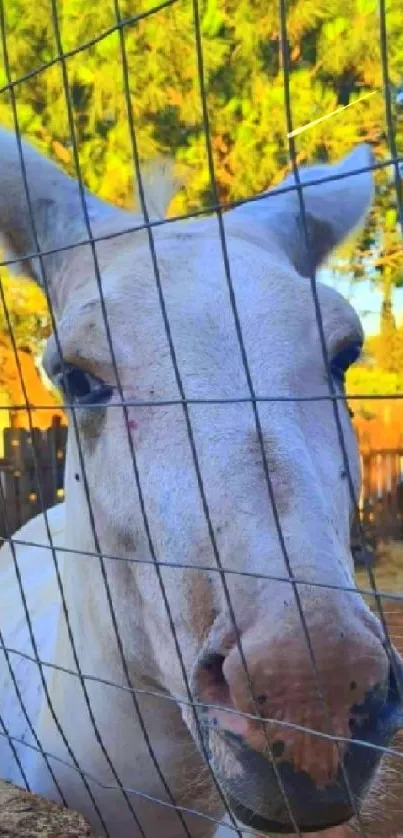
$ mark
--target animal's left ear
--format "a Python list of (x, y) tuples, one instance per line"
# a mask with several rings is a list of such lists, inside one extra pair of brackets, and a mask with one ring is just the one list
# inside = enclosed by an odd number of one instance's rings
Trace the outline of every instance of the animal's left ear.
[[(290, 175), (286, 180), (263, 198), (248, 204), (243, 204), (228, 215), (239, 224), (243, 216), (245, 224), (253, 224), (259, 235), (265, 230), (267, 236), (273, 239), (300, 274), (308, 277), (326, 258), (330, 252), (362, 222), (372, 203), (374, 192), (373, 174), (369, 169), (374, 161), (369, 145), (360, 145), (337, 165), (318, 165), (299, 169), (299, 179), (301, 184), (309, 244), (309, 249), (303, 221), (298, 193), (295, 188), (276, 194), (277, 189), (288, 189), (296, 184), (295, 175)], [(305, 185), (314, 182), (314, 185)]]
[[(44, 260), (52, 295), (56, 289), (61, 261), (68, 252), (62, 250), (88, 239), (88, 232), (84, 219), (80, 190), (77, 182), (68, 176), (53, 163), (27, 143), (18, 144), (15, 134), (0, 128), (0, 231), (1, 241), (8, 258), (20, 260), (19, 269), (42, 285), (43, 281), (42, 271), (37, 259), (33, 256), (39, 247), (42, 252), (52, 251)], [(85, 198), (88, 213), (95, 232), (99, 224), (107, 220), (125, 219), (125, 213), (99, 199), (85, 190)], [(62, 256), (57, 257), (58, 248)]]

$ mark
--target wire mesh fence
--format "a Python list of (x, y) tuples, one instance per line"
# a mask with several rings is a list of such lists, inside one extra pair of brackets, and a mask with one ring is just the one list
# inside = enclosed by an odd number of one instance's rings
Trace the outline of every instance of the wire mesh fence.
[[(3, 456), (0, 460), (0, 475), (3, 482), (4, 504), (7, 510), (8, 526), (11, 535), (40, 512), (39, 500), (36, 489), (37, 477), (32, 455), (33, 443), (39, 456), (40, 480), (44, 497), (44, 504), (47, 509), (64, 500), (64, 475), (67, 435), (67, 429), (56, 416), (47, 430), (34, 428), (34, 443), (27, 429), (8, 427), (3, 432)], [(360, 519), (365, 535), (365, 545), (360, 535), (358, 522), (354, 521), (351, 530), (351, 548), (355, 563), (359, 566), (374, 562), (374, 553), (379, 544), (398, 543), (403, 541), (403, 500), (402, 495), (403, 487), (402, 474), (403, 450), (399, 448), (367, 450), (361, 457), (362, 485), (360, 500)], [(0, 539), (6, 536), (7, 526), (0, 521)]]
[[(198, 0), (191, 0), (193, 33), (212, 205), (161, 221), (150, 214), (138, 145), (125, 38), (126, 29), (181, 1), (169, 0), (125, 18), (114, 0), (115, 23), (105, 33), (64, 52), (58, 0), (50, 0), (56, 54), (54, 58), (21, 77), (12, 77), (8, 55), (6, 6), (0, 6), (3, 57), (6, 81), (0, 93), (10, 98), (26, 218), (22, 249), (2, 261), (2, 268), (24, 262), (44, 288), (51, 318), (54, 346), (53, 372), (65, 393), (69, 415), (70, 473), (66, 530), (49, 511), (48, 490), (42, 479), (40, 440), (35, 432), (4, 290), (0, 285), (1, 302), (16, 358), (25, 404), (12, 406), (28, 414), (36, 503), (43, 515), (39, 540), (28, 530), (16, 534), (4, 488), (0, 481), (1, 515), (28, 645), (13, 645), (0, 618), (1, 676), (23, 723), (24, 735), (15, 733), (0, 707), (0, 728), (24, 785), (82, 809), (105, 835), (210, 835), (223, 823), (235, 833), (315, 831), (354, 818), (356, 829), (364, 836), (368, 827), (360, 814), (361, 802), (351, 751), (352, 725), (340, 729), (331, 703), (304, 605), (305, 591), (368, 596), (380, 622), (391, 677), (381, 705), (400, 713), (401, 675), (399, 659), (391, 641), (386, 603), (401, 602), (401, 595), (377, 589), (374, 569), (368, 564), (368, 583), (362, 587), (326, 580), (295, 570), (289, 532), (284, 529), (284, 502), (279, 504), (276, 471), (267, 438), (267, 411), (298, 404), (302, 413), (328, 404), (340, 454), (343, 486), (347, 486), (349, 512), (359, 524), (355, 538), (364, 542), (357, 489), (346, 432), (346, 395), (335, 378), (318, 288), (312, 224), (305, 191), (389, 166), (393, 171), (397, 207), (402, 225), (401, 171), (391, 109), (385, 3), (379, 0), (379, 22), (386, 124), (390, 159), (301, 179), (294, 130), (285, 0), (280, 0), (278, 14), (289, 158), (294, 180), (266, 194), (249, 198), (257, 207), (280, 196), (297, 195), (298, 232), (306, 258), (304, 280), (309, 286), (322, 373), (326, 376), (327, 393), (261, 393), (256, 386), (232, 266), (233, 236), (224, 219), (234, 203), (221, 204), (217, 187), (205, 81), (203, 41)], [(181, 340), (172, 324), (160, 229), (191, 245), (201, 232), (179, 226), (184, 220), (212, 217), (243, 375), (239, 394), (191, 396)], [(69, 58), (90, 50), (97, 42), (118, 33), (122, 86), (142, 218), (128, 215), (118, 224), (101, 208), (102, 231), (93, 202), (83, 182), (69, 75)], [(199, 447), (200, 423), (194, 410), (207, 408), (232, 415), (247, 409), (262, 474), (259, 520), (264, 533), (269, 522), (284, 569), (281, 573), (256, 561), (256, 567), (230, 567), (205, 475), (206, 452)], [(239, 596), (238, 580), (286, 585), (285, 604), (295, 610), (311, 672), (310, 697), (322, 710), (303, 714), (304, 724), (262, 709), (267, 697), (256, 691), (256, 675), (239, 609), (232, 599)], [(43, 232), (43, 206), (38, 205), (32, 165), (23, 142), (18, 107), (18, 86), (54, 65), (60, 66), (78, 193), (67, 196), (68, 216), (57, 246)], [(120, 337), (129, 324), (117, 320), (112, 301), (105, 293), (105, 258), (99, 247), (136, 245), (146, 246), (154, 280), (153, 306), (158, 308), (158, 339), (170, 366), (170, 393), (165, 383), (158, 398), (151, 390), (136, 399), (128, 378), (140, 369), (127, 369)], [(175, 560), (164, 556), (154, 525), (177, 490), (174, 478), (157, 512), (143, 488), (155, 458), (163, 462), (163, 452), (139, 444), (138, 427), (146, 415), (151, 423), (160, 414), (171, 428), (170, 410), (188, 438), (181, 469), (192, 471), (204, 524), (202, 559), (195, 561), (191, 537), (183, 542), (181, 505), (177, 508)], [(283, 740), (297, 733), (332, 744), (337, 771), (331, 770), (324, 786), (336, 778), (317, 822), (301, 818), (301, 803), (270, 727), (280, 728)], [(236, 803), (217, 767), (217, 730), (221, 724), (231, 730), (234, 766), (227, 769), (248, 778), (240, 741), (254, 731), (264, 763), (280, 817), (259, 814), (260, 798), (253, 795)], [(48, 553), (66, 655), (59, 659), (60, 637), (48, 645), (35, 626), (30, 586), (39, 570), (34, 562), (31, 575), (24, 570), (23, 549), (34, 556), (35, 546)], [(202, 609), (203, 633), (189, 632), (194, 664), (208, 686), (197, 693), (193, 668), (183, 647), (184, 630), (177, 602), (172, 603), (173, 579), (187, 571), (198, 580), (193, 616), (196, 625)], [(120, 492), (112, 473), (95, 476), (106, 487), (94, 503), (93, 449), (99, 439), (119, 433), (126, 453)], [(353, 746), (366, 753), (359, 770), (369, 779), (380, 753), (400, 758), (401, 752), (377, 732), (371, 739), (363, 721), (355, 730)], [(103, 655), (114, 654), (109, 677), (102, 653), (86, 642), (86, 584), (98, 594), (94, 602), (105, 618), (107, 645)], [(136, 629), (141, 656), (149, 655), (151, 672), (140, 679), (131, 634), (134, 623), (121, 604), (141, 610), (148, 594), (161, 616)], [(65, 347), (80, 305), (93, 306), (96, 299), (102, 318), (102, 333), (85, 329), (67, 359)], [(247, 697), (243, 709), (230, 699), (223, 674), (230, 649), (237, 651)], [(65, 329), (58, 309), (67, 290), (55, 291), (58, 268), (65, 282), (66, 268), (60, 257), (73, 260), (73, 297), (78, 307)], [(176, 695), (151, 666), (157, 634), (183, 691)], [(80, 371), (80, 361), (97, 341), (108, 351), (108, 384), (92, 369)], [(22, 664), (31, 673), (48, 721), (32, 716), (20, 672)], [(227, 626), (222, 648), (206, 650), (204, 632), (219, 624), (220, 612), (226, 614)], [(122, 523), (121, 500), (129, 493), (141, 519), (142, 537), (133, 525)], [(162, 754), (157, 734), (166, 715), (174, 731), (172, 753)], [(108, 549), (108, 524), (115, 519), (126, 540), (121, 550)], [(83, 568), (83, 592), (66, 583), (68, 561)], [(127, 720), (127, 743), (109, 715), (122, 700)], [(179, 723), (179, 708), (198, 746), (202, 760), (186, 753), (190, 746)], [(140, 566), (154, 572), (149, 589), (135, 586), (135, 570)], [(94, 282), (88, 299), (77, 277), (81, 270)], [(309, 762), (301, 792), (307, 799), (315, 792), (306, 779), (314, 769)], [(146, 759), (152, 779), (148, 785), (137, 766)], [(205, 591), (213, 582), (220, 606)], [(68, 705), (72, 689), (78, 696), (74, 711)], [(105, 417), (118, 413), (124, 425), (115, 423)], [(361, 703), (374, 724), (374, 711)], [(312, 759), (319, 765), (322, 757), (320, 750)], [(80, 221), (72, 236), (71, 220)], [(189, 785), (188, 771), (197, 773)], [(183, 496), (183, 516), (189, 513)], [(81, 719), (70, 717), (80, 709)]]

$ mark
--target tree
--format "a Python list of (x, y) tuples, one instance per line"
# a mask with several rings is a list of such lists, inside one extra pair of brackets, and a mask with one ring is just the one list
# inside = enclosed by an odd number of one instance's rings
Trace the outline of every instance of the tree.
[(50, 326), (46, 302), (43, 294), (36, 284), (27, 280), (22, 282), (20, 278), (5, 274), (1, 280), (0, 309), (0, 333), (8, 338), (8, 342), (12, 345), (10, 330), (13, 335), (16, 348), (23, 351), (28, 351), (37, 356), (41, 353), (45, 339), (50, 335)]

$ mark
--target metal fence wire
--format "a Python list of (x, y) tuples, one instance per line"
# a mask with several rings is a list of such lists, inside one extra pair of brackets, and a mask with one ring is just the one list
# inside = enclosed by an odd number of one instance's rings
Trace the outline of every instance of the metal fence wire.
[[(261, 719), (231, 598), (228, 579), (234, 575), (286, 582), (292, 589), (317, 689), (327, 721), (327, 734), (287, 722), (281, 724), (335, 741), (339, 747), (347, 740), (334, 732), (301, 599), (301, 586), (352, 591), (371, 596), (383, 627), (384, 643), (393, 670), (395, 661), (382, 600), (403, 601), (403, 595), (378, 590), (373, 569), (369, 566), (367, 588), (332, 585), (295, 576), (281, 524), (258, 406), (265, 402), (294, 401), (293, 397), (256, 393), (253, 382), (232, 280), (223, 215), (235, 202), (221, 205), (218, 196), (206, 95), (203, 50), (198, 0), (192, 0), (194, 41), (212, 200), (212, 206), (160, 221), (149, 217), (131, 99), (125, 31), (147, 17), (181, 1), (167, 0), (128, 18), (122, 18), (118, 0), (114, 0), (115, 23), (107, 31), (67, 52), (63, 51), (57, 0), (50, 0), (57, 56), (21, 77), (12, 77), (8, 57), (6, 5), (0, 0), (1, 41), (7, 82), (0, 91), (9, 97), (17, 139), (27, 207), (35, 249), (24, 257), (38, 259), (59, 357), (63, 364), (63, 354), (50, 296), (50, 283), (45, 256), (86, 246), (91, 250), (98, 294), (119, 398), (105, 409), (122, 409), (125, 420), (129, 452), (150, 558), (125, 557), (103, 553), (93, 507), (78, 420), (79, 404), (69, 404), (69, 433), (75, 437), (94, 546), (82, 560), (96, 562), (101, 573), (123, 675), (122, 683), (101, 678), (83, 670), (73, 630), (57, 550), (54, 545), (40, 478), (40, 466), (29, 399), (20, 364), (4, 290), (0, 282), (0, 294), (24, 396), (24, 404), (12, 406), (27, 413), (33, 441), (32, 452), (39, 498), (75, 669), (41, 659), (16, 548), (35, 546), (34, 542), (15, 536), (9, 526), (7, 534), (32, 648), (31, 656), (7, 645), (2, 633), (0, 616), (0, 642), (14, 695), (34, 740), (28, 745), (7, 728), (0, 711), (0, 734), (6, 738), (20, 768), (22, 781), (29, 791), (30, 783), (16, 747), (23, 745), (41, 755), (64, 805), (69, 802), (57, 775), (57, 764), (64, 761), (56, 754), (47, 752), (29, 715), (17, 678), (15, 659), (25, 657), (36, 665), (50, 714), (69, 755), (68, 767), (80, 776), (105, 835), (111, 834), (103, 813), (102, 798), (94, 789), (116, 789), (130, 812), (138, 835), (151, 837), (137, 810), (140, 799), (148, 799), (161, 809), (161, 825), (166, 808), (177, 812), (178, 835), (192, 835), (186, 816), (192, 814), (219, 825), (220, 821), (207, 813), (186, 807), (177, 800), (161, 767), (139, 699), (146, 695), (168, 702), (181, 703), (190, 707), (208, 771), (227, 815), (226, 826), (241, 837), (241, 831), (214, 770), (200, 728), (200, 704), (193, 695), (163, 574), (165, 568), (216, 573), (221, 583), (236, 642), (249, 685), (253, 714), (239, 713), (249, 719)], [(216, 216), (228, 292), (248, 390), (248, 397), (188, 399), (180, 370), (164, 294), (154, 236), (154, 228), (207, 214)], [(253, 413), (267, 493), (267, 508), (271, 512), (286, 570), (284, 575), (233, 570), (223, 563), (205, 487), (192, 423), (191, 406), (197, 404), (249, 404)], [(89, 50), (95, 44), (117, 32), (119, 36), (122, 77), (133, 162), (144, 222), (113, 233), (94, 236), (81, 171), (68, 69), (69, 57)], [(124, 397), (116, 351), (104, 295), (96, 243), (141, 230), (147, 235), (160, 308), (179, 397), (168, 399), (131, 400)], [(178, 405), (182, 410), (215, 567), (165, 561), (158, 557), (142, 486), (142, 479), (129, 422), (129, 407), (164, 407)], [(81, 241), (41, 250), (24, 157), (17, 104), (19, 84), (57, 63), (61, 68), (72, 150), (86, 235)], [(177, 698), (154, 688), (140, 689), (133, 684), (121, 634), (108, 571), (109, 562), (150, 563), (156, 573), (186, 691), (186, 698)], [(94, 683), (129, 694), (148, 752), (166, 795), (165, 799), (153, 798), (139, 789), (125, 787), (106, 745), (93, 706), (89, 685)], [(111, 785), (84, 770), (57, 714), (48, 685), (48, 674), (58, 670), (77, 680), (77, 690), (81, 690), (95, 736), (113, 778)], [(307, 251), (312, 253), (304, 199), (304, 188), (321, 181), (300, 182), (294, 136), (287, 28), (286, 0), (279, 0), (279, 26), (281, 34), (281, 62), (284, 86), (284, 103), (289, 141), (289, 155), (296, 183), (272, 191), (271, 196), (296, 190)], [(313, 260), (309, 279), (329, 393), (325, 396), (294, 397), (300, 401), (330, 401), (351, 497), (359, 521), (358, 508), (340, 414), (346, 396), (338, 391), (331, 374)], [(389, 159), (352, 173), (329, 176), (330, 181), (390, 165), (393, 169), (400, 223), (403, 230), (403, 218), (400, 164), (394, 133), (390, 95), (385, 0), (379, 0), (379, 33), (382, 57), (385, 117), (390, 153)], [(287, 795), (268, 736), (267, 755), (272, 764), (295, 834), (302, 834)], [(357, 829), (363, 837), (365, 832), (347, 770), (341, 758), (342, 780), (356, 818)], [(7, 528), (7, 507), (3, 486), (0, 480), (1, 513)], [(78, 557), (80, 551), (67, 545), (62, 552)], [(3, 260), (2, 268), (22, 259), (18, 257)], [(401, 756), (396, 748), (383, 748), (384, 752)], [(390, 398), (363, 394), (353, 398)], [(68, 391), (65, 366), (61, 371)], [(99, 410), (98, 405), (86, 406), (86, 410)], [(249, 200), (271, 199), (261, 195)]]

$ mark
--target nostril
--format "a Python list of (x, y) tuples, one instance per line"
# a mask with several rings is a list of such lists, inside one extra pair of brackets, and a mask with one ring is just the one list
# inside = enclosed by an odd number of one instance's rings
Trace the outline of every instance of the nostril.
[[(349, 647), (347, 659), (337, 658), (336, 665), (326, 649), (319, 661), (321, 678), (325, 684), (326, 714), (318, 694), (309, 659), (301, 654), (297, 642), (288, 654), (286, 667), (283, 647), (267, 641), (262, 633), (262, 639), (250, 636), (241, 638), (246, 660), (246, 670), (236, 647), (222, 643), (219, 648), (223, 655), (210, 651), (199, 658), (192, 683), (200, 708), (198, 733), (235, 814), (249, 828), (269, 833), (292, 832), (289, 816), (290, 808), (302, 832), (322, 831), (347, 821), (353, 814), (344, 781), (347, 776), (351, 794), (358, 805), (367, 793), (379, 764), (382, 751), (403, 724), (401, 693), (403, 682), (403, 664), (399, 657), (392, 657), (389, 670), (387, 657), (357, 643), (357, 656)], [(338, 749), (328, 737), (330, 723), (340, 743)], [(283, 792), (290, 806), (284, 807)]]
[(211, 653), (206, 656), (202, 662), (202, 665), (206, 671), (210, 673), (216, 680), (224, 680), (223, 672), (224, 656), (215, 653)]
[(398, 680), (399, 676), (398, 662), (392, 661), (389, 671), (387, 680), (374, 686), (365, 696), (364, 701), (353, 705), (350, 720), (350, 729), (353, 740), (367, 737), (372, 740), (381, 727), (383, 731), (397, 729), (396, 725), (400, 726), (402, 714), (401, 707), (401, 697)]
[(215, 653), (209, 653), (204, 655), (199, 663), (195, 677), (195, 694), (200, 702), (204, 705), (204, 711), (202, 715), (203, 726), (205, 731), (218, 728), (245, 741), (248, 739), (250, 723), (240, 708), (235, 705), (226, 677), (225, 668), (228, 657)]
[(196, 686), (198, 697), (202, 702), (217, 704), (227, 707), (232, 705), (229, 688), (224, 676), (223, 667), (225, 659), (224, 656), (216, 653), (207, 653), (200, 662), (196, 678)]

